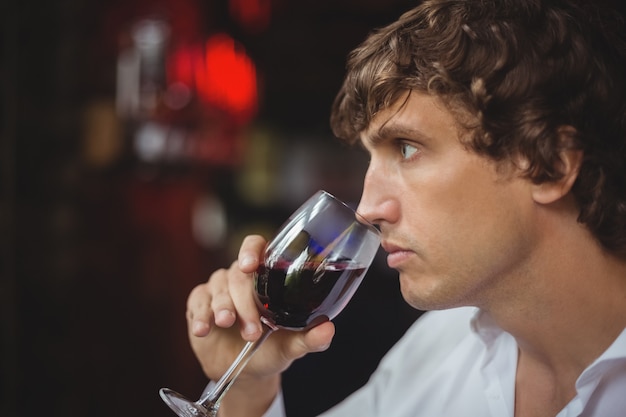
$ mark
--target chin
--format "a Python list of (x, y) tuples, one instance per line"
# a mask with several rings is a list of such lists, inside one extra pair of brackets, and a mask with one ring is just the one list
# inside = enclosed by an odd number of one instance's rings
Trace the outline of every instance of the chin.
[(448, 309), (458, 307), (462, 305), (452, 294), (447, 293), (437, 286), (433, 285), (423, 285), (424, 281), (418, 283), (408, 280), (403, 280), (401, 275), (400, 282), (400, 289), (403, 297), (406, 302), (415, 309), (423, 311)]

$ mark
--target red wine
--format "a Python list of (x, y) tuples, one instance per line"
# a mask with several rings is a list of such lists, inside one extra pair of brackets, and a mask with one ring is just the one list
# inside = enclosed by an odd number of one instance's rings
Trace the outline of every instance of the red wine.
[(299, 267), (292, 265), (278, 265), (273, 268), (269, 269), (262, 265), (257, 272), (256, 289), (263, 313), (271, 319), (276, 325), (284, 328), (299, 329), (333, 318), (343, 309), (354, 293), (362, 280), (366, 268), (345, 261), (341, 262), (323, 265), (308, 263)]

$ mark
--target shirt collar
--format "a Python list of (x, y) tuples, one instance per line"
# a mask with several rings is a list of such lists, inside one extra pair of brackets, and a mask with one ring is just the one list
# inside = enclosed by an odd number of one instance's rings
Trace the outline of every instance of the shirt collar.
[[(576, 383), (576, 387), (581, 404), (586, 404), (596, 388), (600, 383), (604, 377), (610, 373), (611, 369), (615, 367), (616, 363), (622, 363), (626, 362), (626, 330), (625, 328), (604, 353), (597, 358), (592, 364), (585, 369), (579, 377)], [(485, 345), (489, 351), (495, 349), (496, 340), (506, 332), (499, 327), (488, 313), (478, 308), (471, 320), (471, 329)]]
[(504, 331), (499, 327), (488, 313), (480, 309), (477, 309), (471, 321), (471, 329), (481, 340), (487, 347), (491, 346), (494, 342)]
[[(626, 361), (626, 330), (625, 328), (604, 353), (599, 356), (594, 362), (583, 371), (577, 380), (576, 384), (577, 396), (557, 416), (580, 415), (587, 406), (591, 398), (603, 384), (614, 384), (615, 373), (624, 368)], [(497, 362), (498, 352), (508, 346), (509, 356), (505, 355), (508, 361), (502, 359), (500, 354), (500, 364), (504, 360), (511, 371), (510, 385), (503, 391), (511, 393), (510, 404), (514, 403), (513, 395), (517, 354), (516, 344), (513, 337), (499, 327), (487, 312), (477, 309), (471, 321), (471, 329), (486, 347), (486, 353), (483, 363), (484, 370), (492, 380), (502, 377), (497, 369), (505, 369), (495, 367), (493, 363)], [(617, 390), (623, 389), (618, 381)], [(603, 398), (601, 389), (599, 398)], [(615, 405), (611, 403), (609, 407)]]
[(626, 328), (621, 333), (603, 354), (599, 357), (588, 367), (583, 372), (578, 379), (576, 385), (579, 391), (586, 385), (597, 385), (602, 377), (610, 368), (614, 366), (616, 362), (626, 362)]

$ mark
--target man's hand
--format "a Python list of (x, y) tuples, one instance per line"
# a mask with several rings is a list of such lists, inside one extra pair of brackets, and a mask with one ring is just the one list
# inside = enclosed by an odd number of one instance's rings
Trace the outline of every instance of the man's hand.
[[(191, 345), (207, 377), (216, 382), (234, 360), (246, 341), (254, 341), (261, 336), (262, 326), (255, 298), (254, 285), (254, 274), (261, 262), (266, 242), (261, 236), (253, 235), (245, 238), (240, 249), (238, 260), (232, 263), (229, 269), (221, 269), (213, 273), (207, 282), (194, 288), (188, 298), (186, 314)], [(334, 325), (329, 321), (303, 331), (278, 330), (270, 336), (250, 361), (222, 403), (220, 416), (262, 415), (280, 389), (280, 373), (289, 367), (294, 360), (308, 353), (327, 349), (334, 335)]]

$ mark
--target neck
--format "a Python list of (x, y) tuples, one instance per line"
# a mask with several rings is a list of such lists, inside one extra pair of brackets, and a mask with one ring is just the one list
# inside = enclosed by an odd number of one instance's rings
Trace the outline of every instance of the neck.
[[(511, 277), (516, 283), (507, 294), (499, 294), (481, 307), (490, 314), (497, 324), (516, 338), (521, 355), (557, 375), (578, 375), (609, 347), (626, 326), (626, 261), (604, 251), (589, 234), (586, 228), (580, 225), (573, 227), (571, 223), (566, 227), (549, 230), (539, 242), (536, 253), (541, 255), (530, 260), (525, 272), (518, 272)], [(535, 271), (542, 271), (540, 276)]]

